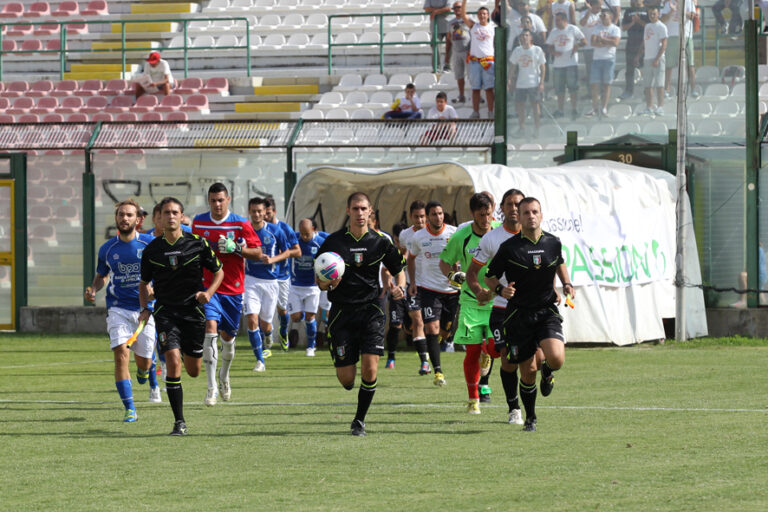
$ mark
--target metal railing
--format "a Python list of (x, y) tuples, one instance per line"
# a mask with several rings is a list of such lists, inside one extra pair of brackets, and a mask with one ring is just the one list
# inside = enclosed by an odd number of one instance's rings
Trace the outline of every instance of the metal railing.
[[(145, 52), (159, 50), (153, 47), (126, 47), (126, 25), (135, 24), (162, 23), (182, 23), (183, 46), (160, 48), (164, 51), (183, 50), (184, 72), (184, 78), (188, 78), (188, 56), (189, 50), (216, 50), (245, 49), (247, 76), (251, 76), (250, 23), (247, 17), (241, 16), (231, 16), (229, 17), (197, 17), (193, 19), (179, 18), (167, 18), (132, 20), (71, 20), (59, 22), (43, 21), (31, 21), (0, 23), (0, 82), (3, 78), (3, 56), (11, 54), (58, 54), (60, 65), (60, 79), (64, 78), (67, 65), (67, 55), (74, 53), (104, 53), (121, 52), (121, 77), (125, 80), (127, 65), (127, 52)], [(188, 23), (195, 21), (211, 21), (214, 20), (231, 20), (245, 22), (245, 44), (230, 46), (211, 46), (190, 47), (188, 43)], [(14, 26), (56, 26), (59, 30), (59, 49), (45, 50), (18, 50), (2, 51), (3, 32), (6, 28)], [(67, 39), (67, 26), (76, 24), (97, 25), (109, 25), (120, 24), (120, 48), (80, 49), (68, 49), (66, 45)]]
[[(432, 72), (438, 72), (438, 45), (445, 44), (445, 41), (438, 41), (437, 34), (437, 19), (433, 19), (431, 24), (430, 41), (398, 42), (384, 42), (384, 18), (388, 17), (415, 16), (425, 17), (429, 15), (424, 12), (409, 12), (405, 13), (348, 14), (334, 14), (328, 16), (328, 75), (332, 74), (333, 47), (360, 47), (377, 46), (379, 49), (379, 65), (380, 73), (384, 74), (384, 48), (395, 46), (420, 46), (427, 45), (431, 46), (432, 56)], [(333, 43), (333, 20), (340, 18), (367, 18), (373, 17), (378, 18), (378, 27), (379, 41), (367, 43)]]

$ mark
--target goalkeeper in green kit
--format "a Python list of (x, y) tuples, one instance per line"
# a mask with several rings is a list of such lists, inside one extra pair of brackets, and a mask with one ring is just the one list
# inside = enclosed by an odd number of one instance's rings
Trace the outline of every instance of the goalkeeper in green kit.
[[(473, 221), (461, 228), (453, 234), (440, 255), (440, 270), (449, 278), (451, 285), (460, 290), (460, 311), (455, 335), (454, 343), (465, 345), (466, 351), (464, 362), (464, 371), (469, 397), (467, 412), (471, 414), (480, 414), (478, 383), (480, 376), (480, 358), (484, 341), (493, 337), (489, 325), (490, 314), (492, 309), (492, 291), (483, 289), (483, 296), (476, 296), (466, 283), (466, 272), (477, 250), (482, 237), (501, 223), (492, 220), (493, 202), (487, 193), (476, 193), (470, 198), (469, 205)], [(487, 267), (483, 267), (480, 273), (482, 279)], [(455, 270), (457, 263), (460, 267), (460, 271)]]

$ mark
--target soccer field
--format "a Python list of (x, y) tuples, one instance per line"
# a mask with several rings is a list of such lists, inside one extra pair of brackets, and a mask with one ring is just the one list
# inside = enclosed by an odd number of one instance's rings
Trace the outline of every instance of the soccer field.
[(307, 359), (302, 351), (276, 352), (263, 375), (251, 372), (255, 359), (241, 338), (233, 368), (232, 401), (209, 408), (202, 405), (206, 378), (183, 378), (189, 434), (186, 438), (168, 437), (174, 420), (164, 393), (162, 405), (147, 403), (148, 387), (134, 384), (139, 422), (126, 425), (114, 384), (113, 365), (106, 336), (41, 336), (1, 334), (0, 343), (0, 510), (297, 510), (473, 511), (478, 510), (661, 510), (764, 511), (768, 509), (768, 346), (764, 340), (710, 340), (678, 345), (569, 349), (552, 396), (538, 399), (539, 432), (528, 433), (506, 423), (506, 405), (496, 369), (491, 380), (493, 399), (477, 417), (465, 413), (466, 391), (462, 371), (463, 353), (442, 354), (448, 387), (435, 388), (430, 377), (417, 376), (418, 358), (413, 352), (400, 352), (396, 371), (380, 369), (378, 389), (366, 422), (368, 437), (358, 438), (348, 435), (358, 389), (347, 392), (338, 385), (328, 353)]

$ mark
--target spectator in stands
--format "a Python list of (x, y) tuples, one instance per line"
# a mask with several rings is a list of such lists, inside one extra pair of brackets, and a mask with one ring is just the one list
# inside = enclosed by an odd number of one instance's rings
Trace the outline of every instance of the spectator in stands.
[(602, 8), (606, 8), (610, 11), (612, 23), (618, 26), (619, 22), (621, 18), (621, 11), (620, 0), (603, 0), (604, 7)]
[[(680, 27), (679, 8), (677, 0), (665, 0), (660, 12), (661, 20), (667, 27), (668, 35), (666, 54), (665, 94), (668, 99), (672, 96), (671, 85), (672, 71), (677, 65), (680, 48)], [(694, 0), (683, 0), (685, 4), (685, 32), (687, 41), (686, 46), (686, 60), (688, 67), (688, 82), (692, 98), (698, 98), (700, 94), (696, 87), (696, 80), (693, 56), (693, 19), (696, 15)]]
[(631, 7), (625, 13), (622, 22), (621, 29), (627, 32), (627, 39), (625, 49), (625, 89), (618, 99), (625, 100), (632, 98), (634, 91), (635, 70), (641, 67), (643, 61), (644, 47), (643, 41), (644, 35), (644, 27), (649, 21), (647, 13), (644, 6), (644, 0), (631, 0)]
[(470, 46), (470, 33), (469, 28), (464, 22), (462, 14), (462, 4), (457, 1), (452, 6), (455, 16), (449, 23), (449, 34), (448, 41), (450, 41), (453, 69), (459, 91), (459, 97), (453, 100), (454, 103), (466, 103), (465, 90), (465, 82), (467, 57)]
[(548, 31), (552, 30), (556, 24), (556, 17), (557, 13), (564, 13), (566, 16), (566, 20), (568, 24), (574, 23), (576, 19), (575, 4), (570, 0), (558, 0), (550, 3), (550, 13)]
[(534, 38), (534, 45), (536, 45), (535, 40), (538, 37), (546, 40), (547, 27), (542, 19), (536, 14), (531, 12), (530, 5), (528, 0), (516, 0), (516, 12), (520, 13), (514, 20), (510, 20), (509, 25), (509, 42), (508, 49), (510, 50), (516, 46), (515, 41), (521, 33), (523, 29), (523, 19), (527, 18), (530, 22), (530, 27), (528, 27)]
[(544, 22), (546, 27), (551, 27), (552, 25), (551, 6), (554, 0), (537, 0), (537, 4), (536, 8), (535, 13), (541, 17)]
[(584, 46), (586, 42), (584, 35), (576, 26), (568, 23), (567, 13), (560, 11), (555, 14), (555, 28), (548, 33), (547, 44), (553, 57), (553, 77), (555, 92), (557, 96), (558, 108), (553, 117), (563, 117), (564, 113), (566, 87), (570, 93), (572, 110), (571, 117), (575, 120), (578, 116), (577, 106), (578, 102), (578, 49)]
[(160, 52), (151, 52), (146, 60), (143, 76), (147, 78), (140, 79), (143, 81), (136, 83), (135, 95), (137, 99), (145, 93), (152, 94), (161, 93), (168, 96), (175, 84), (168, 62), (161, 58)]
[[(437, 40), (441, 41), (446, 38), (448, 30), (448, 14), (452, 12), (451, 0), (424, 0), (423, 8), (425, 12), (429, 13), (430, 17), (430, 35), (432, 32), (433, 23), (436, 19), (437, 25)], [(443, 70), (447, 71), (451, 69), (451, 42), (449, 38), (446, 42), (445, 58)]]
[(490, 24), (490, 13), (486, 7), (480, 7), (477, 12), (478, 21), (474, 21), (467, 17), (466, 8), (467, 0), (462, 0), (461, 16), (463, 20), (470, 30), (469, 71), (472, 91), (473, 112), (469, 118), (476, 119), (480, 117), (479, 111), (481, 91), (485, 90), (489, 118), (494, 118), (494, 83), (495, 79), (494, 58), (494, 43), (495, 27)]
[[(717, 0), (712, 7), (713, 14), (717, 22), (721, 34), (724, 35), (728, 34), (732, 35), (741, 33), (743, 29), (743, 22), (740, 10), (741, 8), (741, 0)], [(728, 7), (731, 13), (730, 23), (723, 18), (722, 11)]]
[(543, 50), (546, 50), (546, 39), (547, 33), (545, 29), (543, 32), (536, 31), (533, 25), (533, 21), (529, 15), (525, 15), (520, 18), (521, 28), (521, 34), (514, 39), (512, 43), (512, 50), (521, 45), (520, 36), (524, 30), (528, 30), (531, 34), (533, 45), (539, 47)]
[[(453, 107), (447, 104), (447, 97), (446, 93), (441, 91), (436, 96), (436, 105), (429, 110), (427, 117), (429, 119), (440, 119), (447, 120), (458, 119), (457, 113)], [(457, 127), (455, 122), (440, 123), (428, 130), (421, 139), (421, 144), (424, 145), (434, 142), (438, 140), (449, 139), (455, 135)]]
[(579, 27), (586, 39), (586, 44), (582, 50), (586, 71), (586, 81), (590, 84), (591, 74), (591, 69), (594, 49), (591, 43), (594, 30), (600, 25), (600, 15), (602, 8), (602, 0), (587, 0), (588, 8), (583, 12), (579, 22)]
[(538, 137), (540, 125), (540, 107), (546, 74), (546, 56), (540, 47), (533, 45), (533, 35), (529, 29), (524, 29), (519, 37), (520, 45), (513, 50), (510, 59), (510, 64), (512, 68), (512, 80), (515, 84), (515, 98), (519, 130), (511, 136), (520, 137), (525, 135), (525, 123), (527, 119), (526, 104), (530, 104), (532, 109), (535, 127), (534, 137)]
[[(649, 21), (644, 28), (644, 57), (643, 76), (645, 91), (646, 108), (640, 113), (644, 115), (663, 115), (665, 72), (665, 52), (667, 45), (668, 32), (666, 26), (659, 19), (659, 7), (650, 5), (647, 10)], [(657, 95), (657, 106), (654, 108), (653, 97), (654, 89)]]
[(422, 113), (420, 99), (416, 93), (416, 89), (414, 83), (410, 83), (406, 85), (403, 98), (397, 98), (389, 111), (384, 114), (384, 119), (421, 119)]
[[(613, 24), (613, 15), (609, 9), (603, 9), (600, 14), (600, 25), (592, 31), (592, 45), (594, 49), (593, 60), (589, 82), (590, 82), (593, 110), (586, 116), (607, 116), (607, 107), (610, 96), (610, 85), (613, 79), (616, 57), (616, 50), (621, 38), (621, 31), (617, 25)], [(602, 92), (602, 102), (600, 97)]]

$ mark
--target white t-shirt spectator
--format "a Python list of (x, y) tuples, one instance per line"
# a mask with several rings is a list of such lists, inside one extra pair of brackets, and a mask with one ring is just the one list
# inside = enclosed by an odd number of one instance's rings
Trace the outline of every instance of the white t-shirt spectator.
[(599, 18), (601, 13), (592, 13), (588, 8), (584, 13), (581, 19), (587, 18), (586, 25), (582, 25), (580, 21), (578, 28), (582, 31), (586, 39), (586, 44), (584, 49), (593, 49), (591, 42), (591, 36), (601, 23)]
[(574, 4), (570, 0), (566, 0), (563, 2), (553, 2), (551, 5), (551, 14), (553, 22), (553, 28), (554, 26), (554, 22), (557, 12), (562, 12), (566, 14), (567, 20), (569, 24), (575, 21), (570, 19), (570, 9)]
[(552, 45), (555, 52), (561, 52), (561, 54), (555, 57), (553, 63), (553, 68), (560, 68), (578, 65), (578, 54), (572, 51), (576, 41), (580, 40), (585, 41), (585, 36), (575, 25), (569, 25), (564, 29), (553, 28), (547, 38), (547, 44)]
[(430, 119), (458, 119), (458, 115), (455, 109), (450, 105), (446, 105), (442, 112), (438, 110), (436, 106), (431, 108), (428, 113), (427, 118)]
[(515, 87), (518, 89), (528, 89), (538, 87), (541, 79), (540, 66), (546, 63), (546, 58), (542, 49), (537, 46), (532, 46), (528, 49), (525, 49), (521, 46), (517, 46), (513, 51), (510, 58), (510, 64), (518, 66), (517, 78)]
[[(605, 38), (612, 38), (621, 37), (621, 30), (617, 25), (611, 24), (607, 26), (601, 24), (593, 30), (592, 34), (595, 36), (599, 36)], [(616, 56), (616, 46), (607, 46), (605, 47), (594, 47), (593, 60), (613, 60)]]
[(668, 38), (668, 32), (666, 26), (660, 20), (655, 23), (646, 23), (644, 30), (644, 60), (651, 60), (655, 59), (659, 52), (663, 40)]
[[(664, 23), (666, 25), (668, 33), (668, 37), (679, 37), (680, 33), (679, 28), (679, 24), (681, 12), (680, 4), (680, 0), (667, 0), (664, 4), (660, 11), (660, 16), (664, 16), (672, 12), (671, 5), (676, 5), (677, 9), (673, 15)], [(685, 27), (685, 31), (689, 38), (693, 35), (693, 25), (692, 20), (686, 18)], [(691, 13), (695, 13), (695, 7), (692, 0), (685, 0), (685, 11)]]
[(477, 22), (476, 21), (470, 31), (471, 40), (470, 47), (470, 55), (479, 58), (491, 56), (494, 56), (494, 44), (495, 26), (490, 22), (484, 26)]
[(404, 96), (399, 97), (399, 107), (401, 111), (408, 112), (417, 112), (421, 110), (421, 105), (420, 100), (416, 93), (410, 100)]
[[(520, 34), (522, 31), (522, 21), (521, 23), (522, 15), (509, 25), (510, 34), (508, 48), (511, 50), (513, 42)], [(535, 33), (544, 33), (548, 30), (541, 17), (532, 12), (527, 15), (531, 20), (532, 28)]]
[(144, 74), (150, 77), (151, 81), (155, 83), (164, 81), (166, 75), (168, 75), (170, 85), (173, 86), (174, 82), (170, 67), (166, 60), (161, 59), (155, 67), (151, 66), (150, 63), (146, 62), (144, 68)]

